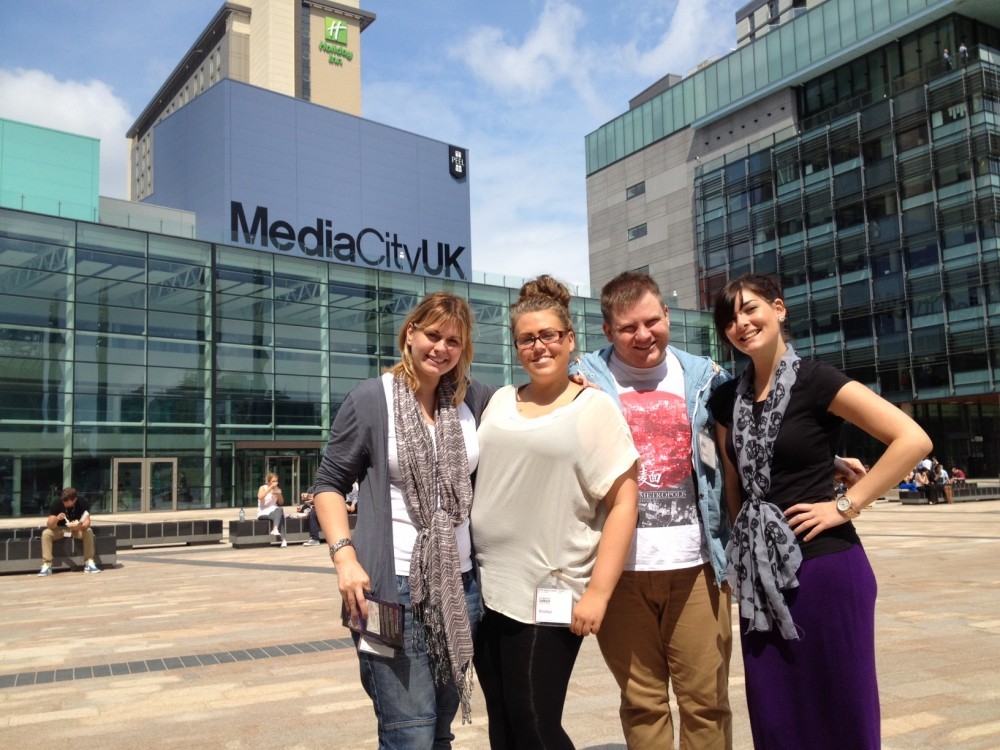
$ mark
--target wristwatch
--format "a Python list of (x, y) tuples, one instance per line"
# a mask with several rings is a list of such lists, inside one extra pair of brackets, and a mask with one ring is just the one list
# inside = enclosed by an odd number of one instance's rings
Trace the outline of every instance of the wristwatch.
[(855, 509), (850, 499), (845, 495), (841, 495), (836, 498), (836, 504), (837, 510), (849, 520), (856, 518), (860, 515), (860, 511)]

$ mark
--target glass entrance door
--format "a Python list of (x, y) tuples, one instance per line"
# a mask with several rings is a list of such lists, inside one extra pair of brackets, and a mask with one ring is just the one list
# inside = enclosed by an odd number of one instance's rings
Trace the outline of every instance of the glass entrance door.
[(295, 506), (299, 501), (299, 495), (303, 488), (300, 476), (300, 457), (296, 455), (270, 455), (265, 458), (265, 470), (261, 476), (271, 473), (278, 475), (278, 485), (282, 490), (285, 506)]
[(158, 510), (175, 510), (177, 501), (177, 458), (113, 458), (112, 513), (133, 512), (146, 512)]

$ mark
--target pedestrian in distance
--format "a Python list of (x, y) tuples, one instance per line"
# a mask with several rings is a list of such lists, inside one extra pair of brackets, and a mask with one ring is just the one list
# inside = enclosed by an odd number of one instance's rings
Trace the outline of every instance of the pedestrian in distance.
[(270, 533), (278, 538), (281, 547), (287, 547), (287, 542), (285, 538), (285, 518), (283, 507), (284, 502), (278, 476), (273, 473), (269, 473), (265, 476), (264, 483), (258, 490), (258, 500), (257, 519), (266, 519), (270, 521), (272, 527)]
[(314, 497), (313, 488), (311, 487), (300, 495), (301, 504), (298, 509), (300, 516), (305, 515), (309, 524), (309, 539), (302, 546), (317, 546), (321, 544), (321, 529), (314, 505)]
[(51, 575), (53, 562), (53, 544), (55, 540), (64, 538), (67, 534), (82, 541), (84, 550), (84, 573), (102, 573), (101, 569), (95, 564), (95, 539), (91, 524), (89, 505), (79, 497), (77, 490), (73, 487), (67, 487), (60, 493), (60, 498), (52, 503), (41, 541), (43, 564), (38, 574), (41, 577)]

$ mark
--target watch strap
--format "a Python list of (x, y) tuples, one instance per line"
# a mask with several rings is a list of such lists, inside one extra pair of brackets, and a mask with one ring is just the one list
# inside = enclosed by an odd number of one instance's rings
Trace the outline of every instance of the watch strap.
[(348, 546), (354, 546), (351, 538), (342, 538), (329, 546), (330, 556), (332, 561), (337, 552), (341, 549)]

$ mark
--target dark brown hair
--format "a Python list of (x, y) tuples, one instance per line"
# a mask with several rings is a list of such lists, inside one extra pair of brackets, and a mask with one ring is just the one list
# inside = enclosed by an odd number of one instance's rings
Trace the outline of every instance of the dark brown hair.
[(620, 274), (604, 285), (601, 292), (600, 305), (604, 322), (609, 325), (613, 325), (612, 316), (616, 313), (629, 309), (648, 292), (653, 294), (662, 307), (663, 303), (661, 291), (656, 281), (650, 275), (632, 271), (627, 271)]
[(65, 502), (70, 500), (75, 501), (78, 496), (78, 492), (74, 487), (70, 486), (63, 489), (61, 493), (61, 501), (65, 503)]
[(728, 282), (716, 298), (714, 310), (714, 322), (718, 335), (723, 342), (727, 341), (726, 330), (731, 322), (735, 319), (736, 309), (744, 290), (748, 291), (771, 303), (778, 299), (783, 299), (783, 294), (780, 283), (775, 277), (752, 273), (746, 273)]

